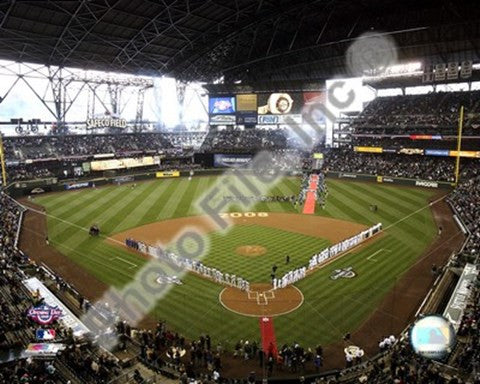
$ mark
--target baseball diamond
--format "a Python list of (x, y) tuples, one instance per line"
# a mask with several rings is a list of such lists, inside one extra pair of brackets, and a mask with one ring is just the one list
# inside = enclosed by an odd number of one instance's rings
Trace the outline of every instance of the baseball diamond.
[[(210, 240), (210, 251), (202, 258), (205, 264), (233, 274), (242, 275), (254, 283), (270, 283), (271, 266), (275, 264), (279, 275), (297, 265), (305, 264), (313, 254), (364, 229), (379, 220), (387, 228), (381, 237), (349, 253), (298, 283), (298, 288), (304, 297), (304, 304), (293, 312), (279, 317), (277, 321), (277, 338), (282, 343), (293, 337), (308, 346), (311, 335), (306, 336), (302, 325), (314, 321), (319, 323), (314, 331), (315, 339), (323, 344), (334, 342), (340, 335), (361, 325), (395, 284), (395, 276), (404, 273), (423, 253), (436, 234), (436, 227), (428, 201), (434, 197), (433, 191), (345, 182), (332, 180), (328, 181), (330, 195), (325, 209), (314, 215), (301, 215), (292, 204), (281, 202), (256, 203), (251, 211), (269, 213), (248, 218), (233, 218), (234, 226), (225, 234), (214, 231), (209, 222), (198, 216), (192, 203), (202, 191), (215, 183), (217, 177), (196, 177), (191, 180), (175, 179), (141, 183), (133, 190), (127, 185), (52, 194), (35, 198), (35, 203), (44, 205), (47, 213), (49, 243), (95, 279), (107, 285), (121, 286), (127, 283), (146, 262), (147, 257), (124, 247), (124, 240), (129, 237), (152, 243), (169, 244), (182, 227), (194, 226)], [(224, 308), (218, 299), (223, 287), (190, 273), (182, 277), (183, 285), (173, 287), (150, 314), (151, 318), (165, 319), (177, 330), (189, 337), (200, 331), (199, 326), (208, 324), (210, 335), (225, 342), (241, 335), (246, 338), (255, 335), (256, 327), (248, 319)], [(300, 180), (296, 178), (285, 178), (270, 193), (277, 195), (289, 195), (299, 187)], [(267, 250), (266, 254), (258, 258), (237, 255), (236, 249), (245, 244), (259, 244)], [(354, 267), (359, 277), (350, 281), (331, 281), (332, 270), (349, 266)], [(106, 238), (89, 238), (78, 228), (96, 221)], [(377, 255), (378, 262), (374, 263), (366, 258), (380, 249), (391, 249), (390, 253)], [(371, 203), (390, 208), (374, 213), (368, 208)], [(377, 282), (374, 289), (367, 289), (373, 278)], [(422, 229), (422, 237), (416, 236), (419, 225)], [(68, 273), (68, 278), (75, 278), (76, 273)], [(345, 309), (349, 307), (349, 316), (345, 316)], [(162, 311), (164, 307), (172, 308), (168, 312)], [(291, 261), (285, 264), (287, 253)], [(321, 285), (320, 294), (314, 288)], [(104, 205), (108, 201), (112, 202), (106, 209)], [(267, 303), (268, 297), (258, 299)]]

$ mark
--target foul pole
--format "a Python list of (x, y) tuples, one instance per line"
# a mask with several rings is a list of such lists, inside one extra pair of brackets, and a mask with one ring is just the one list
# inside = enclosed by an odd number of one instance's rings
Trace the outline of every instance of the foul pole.
[(460, 110), (458, 128), (457, 144), (457, 148), (455, 172), (455, 186), (458, 186), (458, 184), (460, 176), (460, 160), (462, 136), (463, 127), (464, 113), (464, 106), (460, 106)]
[(2, 135), (0, 132), (0, 158), (2, 177), (2, 181), (3, 187), (6, 187), (7, 183), (7, 178), (5, 162), (4, 154), (4, 150), (3, 143)]

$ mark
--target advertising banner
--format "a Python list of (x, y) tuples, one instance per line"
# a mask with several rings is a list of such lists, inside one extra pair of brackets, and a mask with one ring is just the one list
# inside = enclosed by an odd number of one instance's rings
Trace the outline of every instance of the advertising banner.
[(310, 124), (325, 125), (326, 121), (322, 106), (324, 106), (326, 102), (326, 92), (304, 92), (303, 95), (304, 103), (302, 111), (303, 118), (304, 122)]
[(258, 116), (256, 111), (249, 111), (251, 112), (245, 111), (238, 111), (236, 117), (236, 123), (240, 125), (256, 125), (258, 120), (257, 119)]
[(428, 188), (433, 188), (435, 189), (439, 187), (439, 186), (438, 182), (425, 180), (416, 180), (415, 182), (415, 186), (419, 187)]
[(113, 179), (113, 183), (118, 184), (120, 184), (132, 182), (135, 180), (134, 177), (135, 176), (128, 175), (126, 176), (120, 176)]
[(273, 115), (302, 114), (304, 102), (303, 94), (298, 92), (284, 93), (281, 92), (277, 93), (270, 93), (258, 94), (258, 108), (257, 110), (259, 115)]
[(459, 329), (465, 308), (466, 308), (473, 284), (476, 281), (479, 271), (474, 264), (467, 264), (466, 265), (444, 312), (443, 316), (451, 322), (457, 332)]
[(257, 112), (257, 95), (255, 94), (240, 94), (236, 96), (237, 110), (237, 112), (245, 112), (252, 111)]
[(31, 343), (26, 347), (25, 353), (33, 357), (53, 357), (59, 352), (65, 349), (67, 347), (63, 344), (53, 343)]
[(156, 172), (156, 178), (163, 178), (176, 177), (180, 177), (180, 172), (178, 171), (163, 171), (159, 172)]
[(41, 298), (43, 298), (45, 305), (57, 309), (62, 312), (59, 321), (61, 322), (68, 328), (72, 328), (74, 336), (80, 337), (89, 332), (89, 330), (67, 307), (37, 278), (31, 278), (23, 281), (23, 283), (32, 294), (39, 292)]
[(262, 115), (258, 114), (258, 125), (288, 125), (294, 123), (298, 124), (302, 124), (302, 114), (276, 115)]
[(100, 171), (121, 169), (128, 168), (143, 167), (156, 165), (160, 164), (160, 158), (157, 156), (153, 157), (148, 155), (147, 157), (137, 158), (131, 158), (115, 159), (107, 160), (91, 161), (91, 171)]
[(424, 154), (424, 150), (423, 149), (415, 148), (402, 148), (398, 150), (399, 155), (400, 154), (411, 155), (422, 155)]
[(78, 189), (87, 188), (92, 186), (91, 182), (80, 182), (79, 183), (75, 183), (65, 184), (64, 186), (66, 191), (67, 190), (74, 190)]
[(422, 187), (425, 188), (446, 188), (450, 189), (452, 186), (452, 184), (448, 182), (437, 181), (423, 180), (403, 178), (391, 177), (392, 176), (374, 175), (349, 173), (330, 171), (332, 172), (327, 172), (327, 176), (329, 177), (345, 179), (349, 179), (361, 181), (368, 181), (380, 183), (385, 183), (401, 185)]
[(354, 151), (357, 152), (376, 153), (383, 153), (383, 148), (381, 147), (370, 147), (356, 146), (355, 148), (354, 146)]
[[(473, 158), (480, 158), (480, 151), (460, 151), (460, 157)], [(457, 157), (458, 153), (458, 151), (449, 151), (449, 156), (453, 157)]]
[(61, 309), (57, 307), (52, 306), (45, 304), (43, 304), (38, 306), (30, 308), (27, 313), (27, 317), (29, 318), (38, 324), (43, 325), (48, 325), (52, 324), (60, 318), (62, 317), (63, 313)]
[(210, 115), (209, 122), (210, 125), (235, 125), (236, 121), (236, 116), (234, 115)]
[(114, 153), (106, 153), (104, 154), (97, 154), (93, 156), (95, 160), (96, 159), (109, 158), (116, 156), (115, 155)]
[(409, 138), (413, 140), (441, 140), (443, 139), (441, 135), (409, 135)]
[(437, 156), (444, 157), (444, 156), (448, 157), (449, 155), (449, 150), (430, 149), (425, 149), (425, 155), (430, 156)]
[(89, 130), (105, 128), (116, 128), (125, 129), (127, 126), (127, 120), (125, 119), (116, 118), (112, 117), (106, 117), (102, 118), (96, 118), (88, 119), (86, 122), (86, 129)]
[(252, 159), (252, 155), (243, 155), (223, 154), (214, 154), (214, 167), (216, 168), (235, 167), (239, 167), (248, 165)]

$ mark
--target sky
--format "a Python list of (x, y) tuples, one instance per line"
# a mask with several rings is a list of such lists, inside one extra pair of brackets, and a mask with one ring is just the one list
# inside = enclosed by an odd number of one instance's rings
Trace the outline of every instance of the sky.
[[(32, 119), (40, 119), (44, 121), (51, 121), (56, 120), (48, 108), (54, 111), (53, 95), (49, 82), (44, 76), (48, 76), (48, 70), (44, 66), (32, 64), (22, 64), (6, 61), (0, 61), (0, 96), (3, 100), (0, 104), (0, 122), (8, 121), (12, 118), (21, 118), (25, 121)], [(167, 127), (173, 127), (179, 123), (179, 116), (180, 108), (177, 100), (175, 79), (164, 77), (153, 78), (154, 87), (146, 90), (145, 94), (143, 119), (162, 123)], [(206, 105), (207, 99), (200, 84), (194, 82), (187, 87), (185, 97), (185, 107), (184, 120), (187, 125), (196, 123), (200, 120), (207, 121)], [(66, 120), (84, 122), (87, 118), (87, 111), (92, 109), (92, 95), (87, 86), (81, 90), (83, 82), (74, 82), (69, 85), (67, 94), (69, 99), (73, 100), (78, 93), (77, 97), (66, 114)], [(131, 121), (135, 119), (137, 107), (137, 96), (134, 87), (125, 87), (120, 102), (121, 117)], [(81, 77), (110, 77), (122, 79), (135, 76), (95, 71), (85, 71), (74, 69), (69, 69), (65, 77), (74, 74)], [(109, 108), (110, 99), (107, 85), (100, 85), (96, 92)], [(104, 116), (105, 108), (100, 101), (95, 100), (95, 116)], [(40, 101), (36, 94), (46, 101), (47, 107)], [(18, 73), (24, 74), (26, 81), (18, 77)]]
[[(32, 119), (40, 119), (44, 121), (55, 121), (54, 117), (49, 109), (54, 110), (53, 95), (49, 82), (45, 77), (49, 75), (47, 67), (40, 65), (7, 61), (0, 60), (0, 101), (0, 122), (9, 122), (11, 118), (21, 118), (25, 121)], [(180, 107), (177, 100), (175, 79), (166, 77), (148, 78), (124, 74), (82, 70), (69, 68), (63, 77), (77, 76), (81, 78), (108, 78), (123, 79), (132, 78), (153, 80), (154, 87), (149, 89), (145, 93), (143, 119), (158, 123), (167, 128), (172, 128), (179, 124)], [(196, 127), (204, 130), (208, 119), (207, 108), (208, 96), (200, 83), (191, 83), (187, 87), (185, 95), (184, 112), (184, 122), (187, 127)], [(86, 121), (88, 110), (92, 110), (92, 95), (87, 86), (81, 90), (83, 82), (72, 82), (68, 88), (68, 99), (73, 100), (78, 95), (65, 116), (67, 122), (77, 121), (82, 122)], [(125, 87), (120, 102), (120, 117), (130, 120), (134, 120), (136, 116), (137, 104), (135, 88)], [(356, 96), (354, 105), (350, 106), (350, 110), (361, 111), (366, 103), (376, 97), (373, 91), (362, 85), (362, 78), (347, 79), (356, 90)], [(437, 86), (437, 91), (451, 91), (468, 89), (468, 85), (464, 83)], [(107, 85), (100, 85), (97, 90), (100, 99), (109, 107), (110, 99)], [(427, 93), (433, 91), (433, 86), (419, 86), (405, 89), (407, 94)], [(406, 68), (416, 71), (421, 69), (421, 63), (411, 63), (404, 65), (400, 65), (389, 67), (393, 72), (402, 70)], [(99, 100), (95, 100), (94, 108), (96, 117), (104, 116), (106, 109)], [(401, 93), (400, 89), (379, 90), (376, 96), (386, 96), (397, 95)], [(14, 133), (14, 127), (0, 126), (2, 133), (10, 134)], [(472, 89), (480, 89), (480, 82), (473, 83)], [(46, 101), (46, 105), (42, 104), (36, 94)], [(330, 83), (336, 79), (328, 80), (325, 87)], [(17, 77), (21, 73), (25, 79)]]

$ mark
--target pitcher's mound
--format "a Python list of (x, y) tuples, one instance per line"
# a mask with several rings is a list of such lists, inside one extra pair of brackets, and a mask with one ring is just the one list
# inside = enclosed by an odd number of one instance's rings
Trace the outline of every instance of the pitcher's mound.
[(227, 309), (235, 313), (247, 316), (256, 317), (261, 317), (265, 316), (269, 317), (278, 316), (292, 312), (300, 307), (303, 303), (304, 297), (301, 291), (293, 285), (281, 289), (273, 290), (271, 284), (252, 284), (249, 293), (236, 288), (228, 287), (222, 290), (219, 296), (220, 303)]
[(245, 246), (240, 246), (236, 248), (236, 253), (243, 256), (248, 256), (252, 257), (264, 255), (267, 251), (268, 250), (264, 247), (259, 245), (243, 245)]

